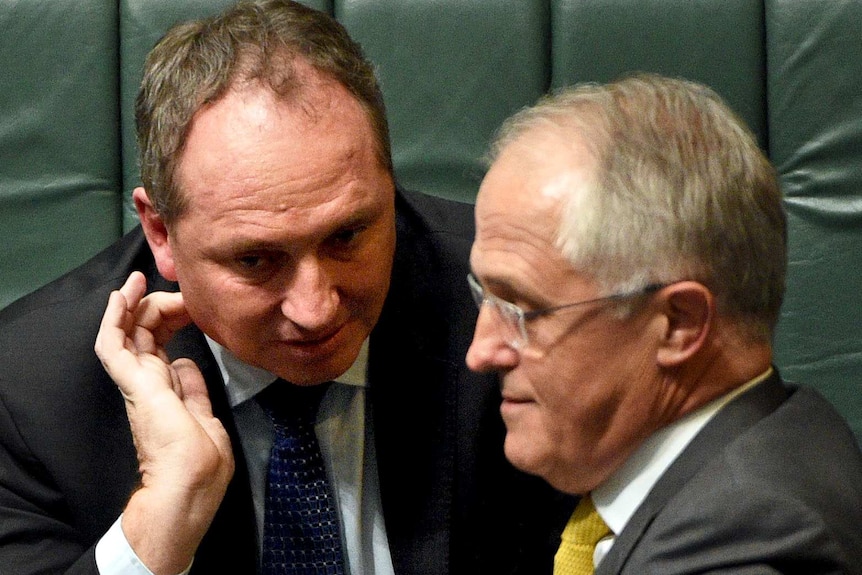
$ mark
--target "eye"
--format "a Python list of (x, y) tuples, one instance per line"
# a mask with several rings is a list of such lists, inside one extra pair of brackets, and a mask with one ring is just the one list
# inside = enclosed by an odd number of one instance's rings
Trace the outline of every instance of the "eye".
[(234, 260), (234, 267), (237, 273), (250, 279), (261, 280), (265, 278), (276, 270), (279, 262), (278, 254), (256, 253), (239, 254)]
[(519, 309), (528, 317), (535, 314), (534, 310), (541, 309), (544, 307), (533, 298), (526, 295), (508, 286), (504, 286), (503, 289), (499, 290), (496, 294), (498, 298)]
[(254, 255), (246, 255), (238, 258), (237, 261), (239, 267), (248, 270), (252, 270), (260, 268), (264, 264), (264, 259), (262, 256)]
[(360, 226), (343, 229), (337, 232), (330, 237), (331, 243), (337, 247), (346, 247), (355, 243), (358, 238), (366, 228), (366, 226)]

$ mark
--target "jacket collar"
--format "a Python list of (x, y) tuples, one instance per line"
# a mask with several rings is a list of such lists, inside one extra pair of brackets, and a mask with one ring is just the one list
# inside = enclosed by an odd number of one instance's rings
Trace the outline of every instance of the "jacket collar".
[(772, 375), (768, 379), (737, 397), (722, 409), (697, 435), (658, 481), (620, 534), (616, 538), (613, 546), (596, 571), (596, 575), (610, 574), (619, 572), (651, 523), (667, 504), (681, 489), (731, 442), (747, 429), (774, 411), (788, 396), (775, 367)]

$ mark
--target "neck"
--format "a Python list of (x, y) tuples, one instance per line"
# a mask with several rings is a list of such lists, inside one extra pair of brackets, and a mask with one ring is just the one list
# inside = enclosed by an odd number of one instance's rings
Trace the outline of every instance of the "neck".
[(720, 334), (713, 338), (679, 370), (676, 380), (683, 399), (672, 420), (676, 420), (743, 385), (767, 371), (772, 363), (772, 349), (769, 342), (752, 340), (743, 336), (736, 330), (724, 329)]

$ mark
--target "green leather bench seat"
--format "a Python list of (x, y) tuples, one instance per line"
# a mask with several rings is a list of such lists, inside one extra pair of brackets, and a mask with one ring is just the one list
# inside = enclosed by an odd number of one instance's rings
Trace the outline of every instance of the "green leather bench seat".
[(115, 9), (102, 2), (70, 0), (13, 0), (0, 3), (0, 196), (0, 307), (81, 262), (122, 233), (119, 210), (121, 194), (117, 90), (119, 74)]
[(766, 146), (766, 96), (767, 84), (764, 33), (764, 18), (762, 2), (747, 0), (725, 0), (709, 2), (685, 0), (558, 0), (553, 3), (553, 66), (552, 85), (558, 87), (584, 81), (607, 82), (633, 70), (645, 70), (671, 76), (679, 76), (706, 84), (720, 93), (758, 136), (761, 145)]
[(855, 0), (802, 1), (796, 0), (770, 0), (765, 3), (767, 45), (769, 153), (781, 176), (790, 228), (790, 262), (787, 295), (779, 329), (777, 362), (789, 377), (816, 385), (848, 417), (858, 437), (862, 438), (862, 2)]
[(348, 0), (336, 4), (336, 13), (378, 67), (392, 128), (393, 155), (400, 181), (406, 186), (448, 197), (472, 199), (484, 174), (483, 157), (490, 137), (503, 119), (527, 103), (533, 102), (547, 89), (549, 80), (549, 12), (546, 3), (504, 0), (412, 2), (400, 0)]

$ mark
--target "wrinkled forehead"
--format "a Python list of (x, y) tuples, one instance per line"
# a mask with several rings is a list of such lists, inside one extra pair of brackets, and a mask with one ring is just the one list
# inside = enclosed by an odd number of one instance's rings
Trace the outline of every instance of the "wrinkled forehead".
[(577, 138), (567, 138), (556, 131), (535, 129), (520, 136), (500, 149), (481, 185), (476, 201), (477, 221), (484, 216), (507, 215), (514, 219), (525, 220), (535, 217), (541, 220), (559, 218), (562, 206), (584, 191), (594, 180), (596, 161), (586, 146), (580, 143)]
[(529, 157), (519, 154), (517, 149), (510, 148), (503, 151), (488, 172), (480, 188), (476, 203), (476, 236), (474, 244), (474, 252), (477, 257), (487, 257), (496, 254), (500, 256), (510, 252), (525, 251), (540, 253), (553, 249), (561, 205), (556, 188), (562, 185), (567, 176), (563, 174), (557, 176), (538, 169)]
[(278, 212), (305, 211), (320, 205), (343, 206), (391, 203), (393, 185), (388, 171), (381, 164), (374, 147), (374, 134), (361, 107), (350, 94), (335, 82), (328, 90), (318, 89), (312, 110), (282, 102), (264, 87), (232, 92), (202, 111), (196, 119), (177, 171), (177, 182), (189, 208), (215, 216), (231, 212), (248, 214)]

